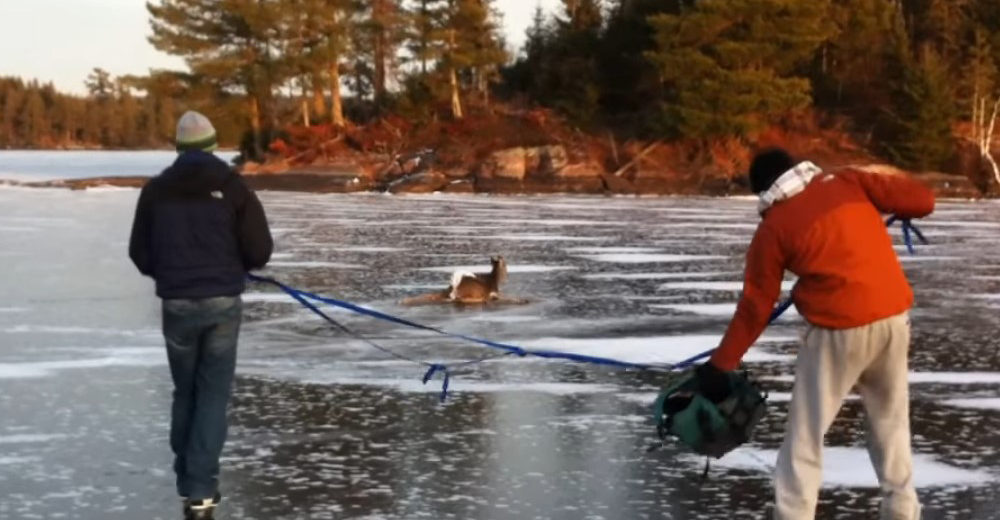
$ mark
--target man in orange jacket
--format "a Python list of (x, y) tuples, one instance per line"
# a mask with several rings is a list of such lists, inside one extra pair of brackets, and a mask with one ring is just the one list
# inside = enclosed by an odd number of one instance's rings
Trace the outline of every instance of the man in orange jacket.
[(913, 486), (907, 373), (910, 332), (909, 310), (913, 303), (913, 295), (884, 224), (883, 214), (893, 214), (902, 219), (922, 218), (932, 213), (936, 202), (930, 189), (905, 176), (875, 174), (849, 169), (827, 174), (809, 161), (797, 162), (781, 149), (771, 149), (756, 156), (750, 170), (751, 191), (759, 195), (762, 220), (747, 252), (743, 293), (724, 338), (711, 360), (697, 369), (704, 393), (715, 401), (725, 396), (725, 372), (735, 370), (748, 349), (764, 331), (780, 294), (780, 287), (786, 269), (799, 277), (792, 293), (793, 301), (808, 325), (798, 357), (786, 432), (775, 471), (775, 520), (813, 520), (820, 486), (824, 437), (852, 387), (859, 390), (867, 415), (869, 453), (882, 489), (881, 519), (886, 520), (917, 520), (921, 509)]

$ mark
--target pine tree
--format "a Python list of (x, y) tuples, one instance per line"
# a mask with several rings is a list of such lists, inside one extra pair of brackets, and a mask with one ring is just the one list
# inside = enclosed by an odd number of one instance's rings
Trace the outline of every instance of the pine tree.
[(352, 33), (357, 32), (357, 18), (361, 10), (357, 2), (350, 0), (318, 0), (318, 11), (313, 11), (312, 18), (318, 39), (311, 56), (316, 64), (314, 78), (319, 78), (325, 75), (320, 71), (325, 71), (329, 87), (331, 100), (330, 113), (331, 122), (336, 126), (343, 126), (346, 122), (343, 107), (341, 69), (351, 50)]
[[(408, 48), (420, 66), (415, 79), (408, 82), (409, 96), (415, 100), (427, 92), (439, 91), (449, 99), (452, 118), (462, 119), (466, 112), (462, 97), (463, 90), (470, 89), (480, 94), (485, 101), (488, 97), (489, 84), (496, 75), (498, 68), (507, 58), (499, 36), (497, 16), (490, 0), (418, 0), (409, 13)], [(427, 73), (422, 72), (425, 65), (429, 68)], [(434, 70), (429, 70), (432, 62), (435, 66)]]
[(551, 93), (550, 104), (561, 110), (579, 123), (588, 123), (595, 120), (599, 112), (600, 88), (598, 58), (601, 48), (601, 32), (603, 21), (600, 0), (563, 0), (563, 16), (556, 19), (556, 33), (550, 48), (554, 55), (543, 88)]
[(89, 93), (93, 98), (101, 100), (107, 100), (112, 98), (114, 94), (114, 88), (115, 86), (110, 73), (103, 69), (99, 68), (94, 68), (85, 81), (85, 85)]
[(354, 40), (358, 54), (356, 58), (355, 73), (367, 76), (356, 79), (358, 83), (365, 82), (369, 84), (377, 107), (384, 107), (388, 99), (388, 87), (390, 76), (393, 76), (398, 64), (398, 51), (402, 44), (406, 33), (404, 29), (406, 21), (400, 0), (366, 0), (360, 17), (359, 31)]
[(118, 131), (117, 145), (126, 148), (135, 148), (143, 145), (143, 141), (139, 126), (141, 106), (134, 96), (127, 81), (119, 77), (116, 84), (116, 113), (112, 115)]
[(51, 129), (47, 118), (45, 104), (37, 84), (30, 86), (18, 119), (20, 124), (22, 141), (30, 146), (35, 147), (45, 146), (50, 134)]
[(500, 37), (501, 27), (498, 19), (499, 15), (492, 6), (493, 0), (460, 0), (452, 22), (458, 33), (458, 51), (453, 57), (467, 73), (472, 89), (483, 98), (484, 103), (488, 104), (490, 82), (496, 78), (498, 67), (508, 59)]
[(814, 83), (818, 105), (838, 110), (847, 110), (861, 118), (878, 112), (878, 107), (888, 102), (888, 90), (883, 80), (887, 65), (885, 58), (892, 42), (890, 36), (897, 7), (885, 0), (845, 0), (831, 5), (831, 18), (836, 27), (834, 36), (821, 47)]
[(5, 89), (3, 96), (3, 107), (0, 113), (0, 143), (4, 146), (17, 146), (21, 144), (21, 135), (17, 118), (24, 102), (24, 87), (22, 82), (18, 79), (4, 81)]
[(409, 53), (412, 61), (418, 64), (418, 74), (427, 75), (430, 70), (430, 66), (438, 54), (434, 48), (435, 35), (438, 27), (436, 18), (440, 13), (442, 0), (412, 0), (410, 5), (406, 10), (407, 23), (406, 40), (405, 46)]
[(892, 35), (893, 41), (893, 62), (897, 65), (889, 71), (893, 92), (893, 104), (886, 109), (888, 116), (884, 131), (884, 151), (896, 162), (904, 167), (922, 170), (937, 170), (953, 154), (954, 140), (951, 124), (956, 113), (951, 78), (947, 64), (937, 54), (930, 44), (924, 46), (918, 54), (914, 52), (908, 31), (902, 17), (904, 13), (899, 13), (894, 20)]
[(602, 52), (602, 4), (597, 0), (563, 0), (562, 12), (550, 21), (540, 9), (536, 11), (534, 23), (528, 30), (524, 56), (504, 73), (514, 88), (527, 94), (537, 103), (555, 108), (580, 125), (590, 123), (597, 119), (601, 94), (599, 58)]
[(256, 147), (260, 149), (261, 126), (266, 121), (269, 125), (274, 122), (273, 91), (275, 86), (282, 83), (281, 66), (277, 59), (277, 45), (281, 39), (283, 0), (160, 0), (156, 4), (149, 2), (146, 7), (151, 16), (152, 35), (150, 41), (158, 50), (185, 58), (194, 75), (211, 82), (217, 92), (234, 88), (241, 89), (246, 95), (246, 108)]
[(829, 35), (828, 19), (829, 3), (824, 1), (770, 0), (702, 0), (674, 15), (657, 15), (650, 19), (656, 31), (657, 49), (647, 55), (656, 63), (671, 97), (664, 108), (664, 128), (676, 135), (700, 138), (719, 136), (745, 136), (767, 121), (784, 113), (810, 106), (810, 81), (795, 74), (802, 64), (812, 59), (815, 51)]
[(675, 3), (662, 0), (617, 0), (611, 7), (606, 30), (601, 41), (598, 56), (598, 73), (600, 78), (601, 106), (607, 118), (616, 120), (638, 131), (645, 130), (650, 122), (651, 106), (659, 106), (663, 101), (664, 90), (661, 85), (658, 67), (646, 57), (647, 53), (654, 50), (656, 45), (653, 29), (648, 21), (653, 16), (661, 14), (677, 14), (679, 10)]

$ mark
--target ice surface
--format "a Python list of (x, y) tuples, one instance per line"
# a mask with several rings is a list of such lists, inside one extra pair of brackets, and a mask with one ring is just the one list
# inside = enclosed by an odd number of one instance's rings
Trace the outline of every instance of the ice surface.
[(408, 251), (408, 248), (381, 246), (332, 246), (331, 250), (335, 251), (365, 253), (395, 253)]
[(129, 330), (105, 328), (106, 329), (75, 326), (33, 325), (22, 324), (4, 328), (0, 328), (0, 332), (8, 334), (27, 334), (31, 335), (40, 334), (65, 335), (89, 335), (112, 336), (137, 337), (148, 337), (159, 333), (154, 329), (138, 330)]
[(658, 397), (659, 393), (657, 392), (644, 392), (642, 393), (629, 393), (617, 394), (617, 398), (625, 402), (637, 404), (645, 406), (652, 407)]
[(971, 228), (979, 228), (996, 229), (1000, 228), (1000, 223), (984, 221), (960, 220), (949, 221), (943, 220), (928, 219), (919, 221), (917, 226), (922, 229), (925, 227), (948, 227)]
[[(449, 393), (491, 393), (512, 392), (537, 393), (555, 395), (573, 395), (603, 393), (615, 392), (616, 386), (582, 383), (562, 383), (540, 382), (532, 383), (506, 382), (488, 382), (454, 378), (449, 387)], [(404, 379), (358, 378), (350, 377), (318, 377), (313, 375), (302, 379), (305, 383), (388, 387), (404, 393), (440, 393), (442, 388), (439, 378), (423, 384), (419, 377)]]
[(58, 434), (13, 434), (11, 435), (0, 435), (0, 444), (17, 444), (40, 443), (45, 443), (65, 439), (68, 435)]
[[(450, 401), (439, 411), (440, 374), (424, 386), (422, 367), (394, 360), (330, 329), (271, 286), (254, 285), (240, 342), (240, 377), (233, 406), (233, 441), (225, 467), (232, 489), (229, 516), (252, 520), (299, 515), (311, 518), (551, 518), (565, 516), (563, 506), (579, 507), (576, 517), (642, 518), (694, 511), (705, 520), (754, 516), (770, 501), (767, 476), (713, 475), (707, 486), (685, 486), (705, 460), (665, 466), (640, 454), (651, 431), (649, 412), (664, 377), (555, 360), (506, 358), (453, 374)], [(383, 195), (315, 195), (265, 191), (260, 194), (280, 243), (273, 273), (281, 273), (282, 263), (361, 264), (365, 270), (291, 269), (280, 276), (299, 288), (338, 292), (349, 300), (449, 330), (543, 348), (631, 360), (676, 360), (715, 347), (736, 298), (723, 292), (742, 277), (743, 252), (758, 222), (753, 203), (703, 198), (567, 197), (395, 197)], [(0, 324), (0, 424), (0, 453), (15, 465), (3, 466), (0, 488), (14, 490), (3, 513), (15, 518), (117, 518), (157, 518), (170, 516), (172, 484), (164, 423), (172, 391), (159, 329), (161, 314), (151, 281), (138, 275), (125, 254), (135, 191), (0, 190), (0, 226), (39, 230), (1, 232), (0, 310)], [(1000, 473), (995, 427), (1000, 367), (993, 355), (999, 345), (993, 299), (970, 297), (999, 293), (1000, 286), (972, 276), (1000, 277), (995, 227), (929, 226), (935, 248), (918, 249), (917, 259), (900, 252), (917, 295), (915, 333), (924, 338), (913, 363), (931, 379), (959, 381), (915, 389), (913, 421), (922, 425), (914, 443), (921, 452), (954, 457), (938, 461), (986, 473)], [(509, 292), (541, 303), (497, 309), (402, 308), (391, 302), (406, 290), (442, 290), (455, 269), (489, 272), (488, 257), (505, 254), (514, 274)], [(414, 358), (456, 363), (494, 352), (336, 310), (353, 329)], [(968, 492), (938, 489), (921, 493), (933, 514), (987, 520), (999, 487)], [(748, 352), (761, 375), (788, 373), (797, 333), (790, 322), (767, 331), (789, 344), (764, 344)], [(765, 382), (774, 404), (756, 439), (773, 449), (780, 441), (790, 386)], [(832, 493), (823, 499), (847, 520), (863, 519), (873, 491)], [(1000, 223), (1000, 203), (962, 203), (945, 209), (976, 210), (977, 215), (936, 218)], [(704, 317), (651, 308), (649, 304), (725, 305), (722, 315)], [(835, 426), (832, 442), (862, 442), (853, 421)], [(680, 262), (651, 262), (643, 255), (693, 255)], [(587, 256), (620, 255), (637, 262), (596, 262)], [(78, 500), (80, 478), (94, 486)], [(940, 255), (962, 259), (952, 263), (922, 259)], [(700, 255), (719, 255), (719, 261), (693, 261)], [(346, 513), (331, 512), (332, 503), (344, 503)], [(488, 439), (464, 432), (493, 431)], [(657, 292), (658, 285), (670, 282), (670, 292)], [(868, 467), (863, 453), (854, 463)], [(953, 374), (974, 367), (979, 373)]]
[(667, 273), (651, 272), (629, 273), (608, 273), (588, 274), (582, 275), (582, 279), (593, 280), (609, 281), (622, 280), (661, 280), (684, 279), (695, 279), (731, 276), (739, 273), (731, 271), (712, 271), (708, 272), (689, 272)]
[(661, 252), (664, 248), (636, 247), (621, 247), (610, 246), (606, 247), (580, 247), (566, 248), (565, 250), (570, 253), (597, 254), (627, 254), (656, 253)]
[(39, 458), (35, 457), (6, 456), (0, 455), (0, 467), (5, 466), (23, 465), (36, 462)]
[(149, 352), (144, 355), (139, 355), (129, 352), (124, 352), (120, 355), (114, 355), (98, 358), (56, 361), (49, 361), (14, 363), (0, 363), (0, 379), (27, 379), (48, 377), (59, 371), (75, 369), (91, 369), (118, 366), (156, 366), (166, 363), (166, 355), (161, 348), (142, 349)]
[(296, 300), (284, 292), (277, 293), (277, 292), (268, 293), (256, 292), (247, 292), (242, 295), (242, 299), (244, 303), (288, 303), (299, 304)]
[[(908, 378), (910, 384), (949, 384), (953, 385), (992, 384), (1000, 384), (1000, 373), (996, 372), (910, 372)], [(782, 375), (780, 376), (766, 376), (765, 379), (780, 382), (794, 382), (794, 376), (790, 375)]]
[[(825, 447), (823, 451), (823, 486), (829, 488), (839, 487), (858, 488), (878, 488), (878, 482), (866, 449), (847, 447)], [(913, 484), (918, 488), (965, 486), (986, 484), (998, 477), (985, 471), (964, 469), (941, 462), (928, 454), (915, 453), (913, 457)], [(749, 470), (771, 473), (777, 460), (777, 450), (766, 450), (747, 447), (742, 447), (713, 462), (712, 466), (718, 468)], [(686, 456), (693, 463), (699, 463), (698, 459)]]
[(344, 263), (323, 261), (273, 261), (268, 264), (269, 268), (281, 267), (292, 268), (329, 268), (354, 270), (368, 268), (364, 265)]
[(625, 253), (609, 253), (605, 254), (581, 255), (586, 259), (597, 262), (611, 263), (630, 264), (669, 263), (676, 263), (695, 262), (713, 260), (721, 260), (728, 259), (728, 256), (714, 255), (663, 254), (647, 254), (637, 253), (633, 254)]
[(472, 321), (488, 322), (503, 323), (521, 323), (539, 321), (545, 319), (540, 316), (494, 315), (490, 314), (486, 314), (484, 315), (479, 315), (467, 318)]
[(1000, 398), (963, 398), (961, 399), (952, 399), (941, 401), (942, 404), (955, 407), (982, 410), (993, 410), (1000, 411)]
[[(651, 308), (669, 310), (679, 312), (710, 316), (733, 316), (736, 310), (737, 303), (721, 303), (717, 304), (655, 304), (648, 306)], [(797, 310), (793, 304), (779, 319), (789, 319), (799, 317)]]
[[(660, 285), (660, 290), (691, 290), (720, 291), (741, 292), (743, 289), (744, 282), (740, 281), (709, 281), (705, 282), (672, 282)], [(781, 285), (781, 291), (787, 291), (791, 290), (795, 282), (793, 281), (783, 281)]]
[[(722, 337), (721, 335), (676, 335), (664, 336), (613, 338), (541, 338), (521, 342), (520, 345), (529, 349), (558, 351), (607, 358), (636, 363), (673, 363), (685, 360), (710, 349), (717, 347)], [(793, 356), (769, 353), (758, 348), (752, 348), (744, 359), (748, 362), (786, 362), (792, 360)], [(782, 343), (795, 342), (796, 338), (784, 337), (764, 337), (760, 343)]]
[[(572, 266), (537, 265), (533, 264), (508, 264), (508, 273), (543, 273), (576, 269)], [(451, 274), (457, 271), (480, 273), (490, 273), (493, 267), (489, 265), (466, 265), (464, 266), (442, 266), (421, 268), (420, 271), (437, 272), (445, 272)]]
[(482, 240), (496, 240), (518, 242), (597, 242), (608, 240), (608, 237), (581, 236), (546, 234), (472, 234), (460, 237), (461, 239)]
[(904, 263), (936, 262), (941, 262), (961, 260), (961, 257), (955, 256), (941, 256), (925, 255), (921, 256), (919, 253), (915, 255), (906, 254), (899, 256), (899, 260)]
[[(652, 406), (658, 396), (658, 392), (648, 392), (646, 393), (630, 393), (618, 394), (617, 397), (622, 400), (627, 402)], [(792, 393), (788, 392), (768, 391), (768, 403), (787, 403), (791, 401)], [(852, 394), (847, 397), (845, 401), (856, 401), (861, 398), (857, 395)]]

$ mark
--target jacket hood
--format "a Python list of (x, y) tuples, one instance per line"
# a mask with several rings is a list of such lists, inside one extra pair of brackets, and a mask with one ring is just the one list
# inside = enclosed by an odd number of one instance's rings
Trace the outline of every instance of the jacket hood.
[(163, 172), (160, 177), (164, 187), (171, 191), (188, 195), (203, 195), (221, 189), (234, 173), (232, 169), (222, 160), (211, 153), (200, 151), (187, 151), (180, 154), (172, 165)]

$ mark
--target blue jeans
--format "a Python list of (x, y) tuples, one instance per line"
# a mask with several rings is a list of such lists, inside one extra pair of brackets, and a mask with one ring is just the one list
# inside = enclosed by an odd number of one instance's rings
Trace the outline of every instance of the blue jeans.
[(181, 299), (163, 301), (163, 333), (166, 341), (169, 364), (174, 385), (170, 442), (175, 457), (174, 468), (178, 495), (194, 500), (212, 498), (217, 490), (220, 457), (227, 435), (227, 410), (232, 391), (237, 354), (237, 342), (242, 316), (242, 302), (240, 297), (219, 297), (193, 300)]

